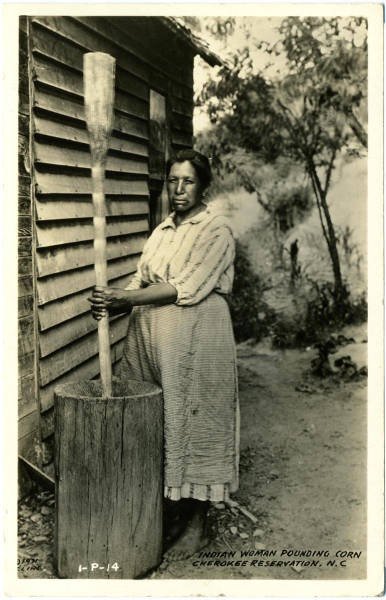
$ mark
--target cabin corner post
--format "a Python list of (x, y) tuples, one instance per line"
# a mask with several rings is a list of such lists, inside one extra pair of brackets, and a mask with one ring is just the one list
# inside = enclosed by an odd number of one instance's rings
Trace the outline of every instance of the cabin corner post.
[[(31, 44), (30, 17), (20, 17), (19, 18), (19, 96), (18, 119), (19, 157), (18, 179), (18, 216), (19, 220), (18, 237), (18, 272), (19, 284), (18, 315), (19, 333), (18, 350), (19, 368), (18, 372), (19, 384), (18, 407), (19, 416), (18, 439), (18, 455), (41, 468), (42, 462), (42, 451), (40, 425), (40, 408), (38, 394), (38, 332), (36, 286), (36, 269), (35, 252), (36, 248), (35, 215), (33, 154), (33, 117), (32, 113), (33, 97), (33, 77), (31, 55), (32, 51)], [(21, 459), (19, 463), (19, 496), (25, 495), (31, 487), (32, 482), (29, 471)]]
[(29, 160), (31, 180), (31, 202), (32, 224), (32, 257), (33, 279), (34, 313), (34, 334), (35, 362), (34, 367), (35, 375), (34, 379), (35, 385), (35, 396), (39, 417), (38, 424), (40, 451), (40, 458), (38, 462), (38, 467), (43, 467), (43, 453), (42, 421), (41, 418), (42, 408), (40, 398), (40, 386), (39, 363), (40, 358), (39, 337), (39, 323), (38, 308), (39, 302), (37, 286), (38, 269), (37, 266), (37, 241), (36, 222), (37, 218), (36, 203), (36, 199), (37, 185), (35, 175), (35, 155), (34, 150), (35, 128), (34, 114), (35, 96), (35, 80), (32, 57), (33, 55), (33, 42), (31, 28), (31, 17), (27, 17), (27, 24), (29, 51), (29, 62), (28, 60), (30, 98), (29, 109), (30, 130), (29, 141)]

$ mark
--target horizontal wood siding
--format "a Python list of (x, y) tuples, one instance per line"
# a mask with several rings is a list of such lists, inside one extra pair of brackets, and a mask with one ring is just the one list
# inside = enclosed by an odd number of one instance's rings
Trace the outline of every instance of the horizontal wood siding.
[[(41, 390), (41, 399), (42, 405), (41, 424), (42, 438), (46, 439), (54, 433), (54, 410), (51, 401), (56, 385), (64, 383), (86, 380), (91, 379), (98, 375), (99, 371), (99, 362), (97, 356), (93, 356), (88, 360), (84, 362), (74, 371), (70, 371), (57, 379), (54, 383), (48, 385)], [(122, 354), (124, 341), (121, 340), (111, 346), (111, 354), (113, 363), (117, 363)]]
[[(117, 59), (113, 133), (108, 154), (106, 170), (107, 237), (108, 279), (114, 285), (125, 286), (134, 271), (148, 234), (149, 193), (148, 178), (148, 155), (149, 67), (142, 59), (119, 45), (107, 19), (97, 19), (98, 27), (87, 25), (82, 20), (69, 17), (33, 17), (31, 21), (31, 47), (34, 75), (33, 125), (33, 152), (34, 156), (37, 293), (39, 337), (38, 343), (39, 359), (38, 371), (43, 437), (52, 434), (53, 420), (52, 411), (54, 389), (58, 383), (97, 376), (99, 370), (97, 334), (97, 325), (91, 316), (87, 299), (95, 282), (93, 240), (91, 169), (89, 146), (83, 103), (83, 54), (91, 50), (111, 53)], [(119, 360), (128, 320), (125, 316), (111, 319), (110, 331), (114, 362)]]
[[(176, 150), (192, 146), (193, 130), (193, 82), (194, 54), (190, 48), (152, 17), (128, 17), (124, 19), (110, 18), (112, 25), (119, 29), (122, 35), (129, 37), (132, 50), (134, 44), (138, 44), (134, 51), (139, 52), (148, 61), (149, 69), (149, 85), (155, 90), (167, 96), (171, 147)], [(120, 37), (121, 43), (125, 44), (125, 37)], [(90, 18), (84, 21), (90, 23)]]
[(192, 98), (190, 102), (185, 99), (181, 100), (183, 89), (182, 85), (176, 83), (170, 86), (170, 130), (172, 147), (176, 150), (192, 146), (193, 134), (193, 66), (194, 64), (192, 55), (188, 68), (190, 74), (191, 82)]

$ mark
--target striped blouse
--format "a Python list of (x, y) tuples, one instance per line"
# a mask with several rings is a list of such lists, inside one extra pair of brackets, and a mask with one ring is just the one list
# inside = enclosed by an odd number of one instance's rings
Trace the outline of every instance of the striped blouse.
[(227, 218), (207, 208), (176, 227), (173, 212), (162, 223), (157, 226), (145, 244), (141, 257), (137, 266), (137, 270), (126, 289), (133, 290), (156, 283), (167, 282), (174, 286), (177, 291), (176, 305), (192, 305), (201, 301), (213, 291), (225, 295), (231, 292), (233, 283), (235, 247), (233, 233)]

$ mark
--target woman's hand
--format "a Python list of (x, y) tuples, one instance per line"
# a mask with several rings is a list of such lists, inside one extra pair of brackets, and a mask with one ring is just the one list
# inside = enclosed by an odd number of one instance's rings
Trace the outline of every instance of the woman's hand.
[(92, 292), (92, 296), (88, 298), (91, 305), (91, 311), (94, 319), (99, 320), (109, 314), (131, 313), (133, 307), (129, 299), (129, 291), (118, 288), (96, 286)]

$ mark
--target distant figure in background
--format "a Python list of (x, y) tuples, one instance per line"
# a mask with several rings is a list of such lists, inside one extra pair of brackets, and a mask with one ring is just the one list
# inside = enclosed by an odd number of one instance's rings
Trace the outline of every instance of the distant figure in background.
[(298, 254), (299, 250), (298, 243), (298, 239), (296, 239), (291, 243), (290, 248), (291, 270), (291, 283), (294, 284), (295, 280), (299, 277), (300, 273), (300, 267), (298, 264)]
[(91, 300), (93, 316), (98, 319), (108, 312), (132, 312), (124, 352), (120, 367), (119, 378), (138, 379), (156, 383), (162, 387), (164, 402), (164, 494), (168, 502), (181, 517), (169, 533), (176, 540), (169, 552), (175, 559), (188, 557), (207, 544), (206, 517), (209, 503), (227, 500), (238, 487), (239, 435), (239, 415), (235, 347), (232, 325), (226, 297), (231, 292), (234, 272), (235, 242), (227, 218), (212, 212), (204, 202), (204, 194), (212, 179), (208, 158), (192, 149), (178, 152), (174, 158), (168, 161), (166, 170), (168, 196), (173, 211), (153, 232), (146, 243), (135, 274), (126, 290), (111, 288), (95, 288)]

